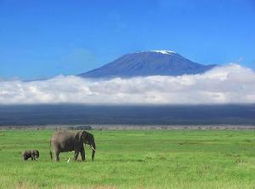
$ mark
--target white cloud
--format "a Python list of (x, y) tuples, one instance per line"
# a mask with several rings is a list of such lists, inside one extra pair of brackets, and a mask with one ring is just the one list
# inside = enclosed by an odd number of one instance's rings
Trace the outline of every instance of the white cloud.
[(0, 80), (0, 104), (25, 104), (48, 103), (74, 103), (97, 104), (209, 104), (232, 103), (255, 103), (255, 72), (249, 69), (236, 64), (229, 65), (215, 68), (210, 71), (203, 74), (176, 76), (178, 77), (162, 76), (139, 77), (128, 79), (117, 78), (109, 80), (91, 80), (73, 76), (59, 76), (48, 80), (42, 81), (23, 82), (18, 80), (12, 81), (8, 81)]

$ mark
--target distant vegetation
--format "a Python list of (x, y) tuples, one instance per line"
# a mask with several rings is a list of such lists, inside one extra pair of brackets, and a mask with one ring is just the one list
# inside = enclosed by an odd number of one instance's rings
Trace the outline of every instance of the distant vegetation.
[(140, 106), (136, 105), (118, 106), (82, 105), (70, 104), (68, 105), (26, 105), (0, 106), (0, 126), (31, 125), (75, 125), (104, 124), (122, 125), (120, 124), (133, 125), (215, 125), (219, 124), (238, 125), (255, 125), (255, 105), (210, 105), (190, 106), (186, 105), (180, 106), (175, 105), (161, 106), (157, 105), (153, 106)]
[[(196, 130), (162, 131), (149, 130), (143, 131), (90, 131), (94, 134), (97, 144), (97, 151), (94, 163), (91, 161), (90, 154), (91, 150), (87, 149), (87, 162), (75, 162), (71, 161), (67, 164), (67, 159), (73, 156), (73, 153), (65, 153), (61, 154), (61, 162), (51, 162), (49, 155), (49, 139), (54, 131), (50, 130), (37, 131), (35, 130), (17, 130), (15, 131), (0, 131), (0, 158), (1, 162), (0, 177), (0, 188), (34, 189), (39, 188), (56, 188), (60, 189), (69, 188), (111, 189), (120, 188), (144, 188), (205, 189), (203, 188), (212, 189), (218, 188), (223, 189), (235, 189), (239, 188), (246, 189), (255, 187), (255, 182), (254, 178), (255, 172), (255, 132), (247, 131), (194, 131)], [(39, 161), (23, 161), (21, 155), (25, 149), (38, 149), (40, 153)]]

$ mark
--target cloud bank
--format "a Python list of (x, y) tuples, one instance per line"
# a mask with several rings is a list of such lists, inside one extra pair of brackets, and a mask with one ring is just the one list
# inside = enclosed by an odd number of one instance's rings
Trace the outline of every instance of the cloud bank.
[(226, 66), (217, 67), (203, 74), (178, 76), (174, 77), (170, 76), (160, 76), (140, 77), (127, 79), (117, 78), (109, 80), (95, 80), (85, 79), (74, 76), (58, 76), (49, 80), (25, 82), (18, 80), (12, 81), (0, 80), (0, 104), (41, 104), (64, 103), (104, 104), (213, 104), (236, 103), (255, 103), (255, 71), (236, 64), (231, 64)]

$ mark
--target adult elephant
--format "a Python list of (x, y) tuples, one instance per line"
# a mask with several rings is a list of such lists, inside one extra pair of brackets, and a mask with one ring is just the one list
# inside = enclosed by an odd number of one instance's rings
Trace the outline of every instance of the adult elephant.
[[(56, 161), (59, 161), (59, 156), (61, 152), (65, 152), (74, 151), (74, 160), (76, 160), (80, 152), (82, 160), (83, 162), (85, 159), (85, 154), (84, 143), (90, 145), (90, 146), (92, 150), (92, 160), (93, 162), (95, 153), (96, 149), (96, 145), (95, 142), (94, 137), (92, 134), (85, 131), (79, 131), (75, 133), (74, 132), (64, 131), (59, 131), (55, 133), (54, 133), (50, 141), (50, 147), (53, 151), (54, 152)], [(53, 156), (52, 152), (50, 149), (50, 154), (52, 160)]]

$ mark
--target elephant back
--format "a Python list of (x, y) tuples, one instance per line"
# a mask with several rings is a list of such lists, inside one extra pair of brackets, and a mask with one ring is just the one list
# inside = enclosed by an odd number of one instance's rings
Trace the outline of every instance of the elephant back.
[(75, 133), (70, 132), (66, 131), (58, 131), (54, 133), (51, 139), (51, 145), (58, 149), (58, 150), (63, 152), (70, 151), (74, 150), (75, 140)]

